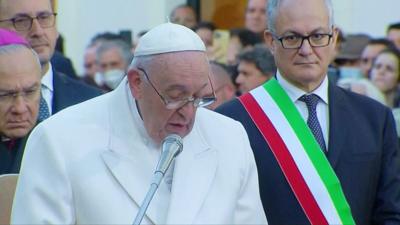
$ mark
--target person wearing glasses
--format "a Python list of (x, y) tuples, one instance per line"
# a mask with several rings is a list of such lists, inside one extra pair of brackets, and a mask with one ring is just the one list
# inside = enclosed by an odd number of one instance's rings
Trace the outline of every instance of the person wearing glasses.
[(275, 59), (277, 70), (276, 76), (263, 85), (236, 99), (220, 107), (216, 110), (241, 122), (249, 135), (250, 141), (255, 157), (259, 174), (260, 194), (269, 224), (400, 224), (400, 180), (398, 144), (393, 116), (389, 108), (365, 96), (358, 95), (338, 87), (329, 81), (327, 75), (328, 66), (334, 53), (338, 30), (334, 25), (333, 9), (331, 0), (269, 0), (267, 10), (269, 21), (268, 29), (264, 34), (268, 46)]
[(52, 0), (2, 0), (0, 3), (0, 27), (14, 31), (18, 33), (26, 39), (39, 56), (40, 61), (42, 68), (42, 94), (39, 117), (40, 122), (49, 116), (69, 106), (73, 105), (102, 94), (100, 90), (86, 85), (55, 70), (50, 62), (51, 57), (54, 53), (57, 38), (59, 34), (55, 26), (57, 13), (54, 12), (52, 6)]
[(183, 138), (183, 149), (169, 168), (146, 212), (142, 224), (267, 224), (259, 193), (256, 165), (245, 130), (241, 124), (229, 118), (204, 108), (215, 101), (215, 92), (210, 77), (210, 70), (205, 47), (198, 35), (188, 28), (178, 24), (164, 23), (148, 31), (140, 40), (135, 50), (133, 59), (126, 76), (117, 88), (104, 95), (69, 108), (40, 124), (32, 133), (28, 141), (13, 205), (11, 224), (132, 224), (149, 187), (160, 155), (163, 140), (171, 133)]
[(0, 174), (18, 173), (26, 141), (29, 134), (36, 124), (39, 107), (40, 91), (41, 68), (37, 54), (33, 50), (24, 39), (14, 32), (3, 29), (0, 29), (0, 139)]

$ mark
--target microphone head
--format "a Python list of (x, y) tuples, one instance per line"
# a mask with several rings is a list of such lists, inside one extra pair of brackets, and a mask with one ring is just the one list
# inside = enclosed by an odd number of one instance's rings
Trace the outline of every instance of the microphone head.
[(174, 145), (178, 145), (176, 147), (171, 150), (175, 151), (176, 151), (173, 155), (175, 158), (183, 149), (183, 143), (182, 139), (179, 135), (175, 134), (169, 134), (163, 139), (162, 144), (162, 151), (167, 151), (172, 149), (170, 147), (170, 146), (176, 144)]
[(182, 138), (178, 135), (174, 134), (171, 134), (164, 138), (164, 139), (162, 143), (162, 149), (161, 154), (156, 170), (156, 172), (160, 172), (164, 175), (167, 170), (172, 162), (175, 158), (182, 150), (183, 149)]

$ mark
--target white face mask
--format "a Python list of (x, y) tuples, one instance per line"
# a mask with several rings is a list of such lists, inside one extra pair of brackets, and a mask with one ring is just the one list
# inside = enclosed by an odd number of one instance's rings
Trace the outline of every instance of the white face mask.
[(125, 74), (125, 71), (118, 69), (114, 69), (107, 71), (103, 74), (104, 84), (107, 86), (112, 89), (115, 89), (119, 84), (123, 78)]
[(99, 72), (96, 72), (94, 76), (94, 80), (95, 82), (98, 86), (102, 86), (104, 83), (104, 81), (103, 74)]

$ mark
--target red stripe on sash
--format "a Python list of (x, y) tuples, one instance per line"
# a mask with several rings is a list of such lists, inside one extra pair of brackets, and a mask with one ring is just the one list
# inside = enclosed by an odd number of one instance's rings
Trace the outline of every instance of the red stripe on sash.
[(310, 222), (312, 224), (324, 225), (323, 224), (329, 225), (310, 190), (296, 165), (288, 149), (281, 137), (267, 116), (258, 104), (257, 102), (251, 94), (248, 93), (241, 96), (239, 99), (248, 113), (268, 144), (276, 159), (298, 201)]

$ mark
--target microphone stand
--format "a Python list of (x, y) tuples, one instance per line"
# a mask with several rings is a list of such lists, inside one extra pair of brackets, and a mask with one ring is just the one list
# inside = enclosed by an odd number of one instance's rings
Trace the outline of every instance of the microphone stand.
[(166, 137), (163, 141), (162, 148), (162, 152), (157, 166), (149, 189), (141, 205), (134, 221), (132, 225), (140, 225), (141, 222), (149, 205), (163, 178), (171, 163), (175, 158), (182, 150), (183, 146), (181, 137), (175, 134), (171, 134)]
[(140, 225), (142, 220), (153, 197), (158, 188), (161, 181), (164, 175), (161, 171), (156, 171), (154, 175), (153, 180), (147, 193), (140, 207), (135, 219), (133, 223), (133, 225)]

